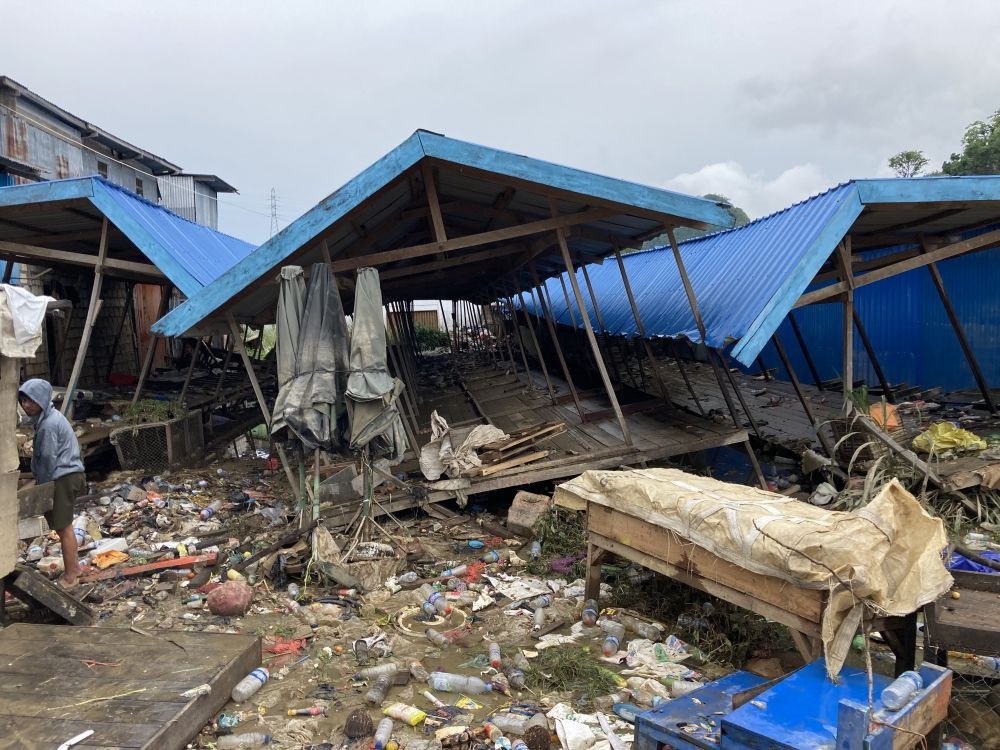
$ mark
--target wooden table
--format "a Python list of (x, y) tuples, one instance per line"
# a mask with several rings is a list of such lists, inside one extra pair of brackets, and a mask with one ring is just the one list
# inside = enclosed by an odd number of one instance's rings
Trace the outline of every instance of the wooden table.
[[(632, 515), (602, 504), (587, 502), (588, 543), (586, 598), (599, 599), (601, 565), (609, 552), (787, 626), (798, 650), (807, 663), (819, 658), (822, 652), (821, 623), (827, 597), (826, 591), (800, 587), (781, 579), (756, 573), (729, 562), (669, 530)], [(914, 668), (916, 643), (916, 612), (906, 617), (872, 619), (871, 630), (881, 632), (896, 655), (896, 674)]]
[[(198, 734), (203, 725), (227, 703), (234, 685), (261, 662), (261, 643), (257, 636), (175, 631), (153, 631), (153, 637), (122, 629), (17, 624), (0, 631), (0, 750), (51, 749), (90, 728), (96, 732), (78, 745), (82, 750), (92, 748), (142, 748), (148, 750), (179, 750)], [(195, 698), (183, 698), (180, 693), (207, 682), (212, 692)]]
[(925, 620), (925, 647), (927, 658), (942, 666), (947, 666), (949, 650), (986, 656), (997, 656), (1000, 651), (1000, 575), (963, 571), (951, 571), (955, 584), (954, 590), (960, 592), (960, 599), (953, 599), (950, 591), (924, 608)]

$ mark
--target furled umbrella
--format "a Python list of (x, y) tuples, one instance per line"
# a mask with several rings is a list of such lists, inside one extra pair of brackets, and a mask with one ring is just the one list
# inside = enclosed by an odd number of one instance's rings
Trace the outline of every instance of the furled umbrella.
[(336, 283), (327, 264), (318, 262), (312, 268), (310, 281), (296, 346), (295, 374), (289, 386), (282, 414), (283, 420), (308, 451), (336, 452), (341, 444), (339, 421), (344, 412), (344, 395), (349, 361), (347, 325)]
[(275, 346), (278, 384), (279, 390), (272, 413), (271, 434), (277, 433), (286, 428), (284, 417), (289, 388), (294, 377), (298, 338), (305, 304), (306, 288), (303, 276), (303, 269), (299, 266), (286, 266), (281, 269), (279, 294), (276, 315), (276, 339)]

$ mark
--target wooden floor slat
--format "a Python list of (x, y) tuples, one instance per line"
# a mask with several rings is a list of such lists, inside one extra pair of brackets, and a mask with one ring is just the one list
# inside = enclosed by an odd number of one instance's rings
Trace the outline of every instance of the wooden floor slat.
[[(13, 748), (28, 750), (55, 747), (89, 728), (96, 732), (77, 746), (84, 748), (140, 748), (144, 750), (181, 750), (226, 702), (234, 685), (261, 662), (260, 640), (256, 636), (208, 633), (158, 631), (159, 637), (149, 637), (126, 630), (62, 626), (16, 624), (0, 631), (0, 749)], [(203, 683), (211, 685), (210, 694), (187, 700), (180, 694)], [(186, 647), (182, 650), (164, 638), (173, 638)]]

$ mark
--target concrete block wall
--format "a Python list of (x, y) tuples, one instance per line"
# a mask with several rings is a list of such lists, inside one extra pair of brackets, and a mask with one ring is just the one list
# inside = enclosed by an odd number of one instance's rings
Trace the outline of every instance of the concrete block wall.
[[(141, 364), (136, 351), (136, 328), (134, 303), (121, 331), (117, 348), (114, 350), (114, 341), (128, 306), (128, 296), (133, 293), (131, 281), (105, 277), (101, 290), (102, 307), (97, 318), (80, 378), (80, 387), (98, 387), (104, 385), (112, 353), (114, 357), (112, 371), (138, 374)], [(53, 287), (57, 284), (77, 298), (70, 316), (65, 342), (62, 346), (62, 376), (56, 385), (64, 385), (72, 369), (80, 345), (93, 282), (93, 272), (86, 269), (45, 269), (29, 266), (21, 266), (21, 285), (36, 294), (53, 294)], [(49, 351), (56, 343), (49, 328), (34, 359), (22, 363), (22, 378), (39, 377), (52, 380), (56, 374), (50, 364), (52, 360)], [(61, 325), (64, 321), (53, 320), (53, 325)]]

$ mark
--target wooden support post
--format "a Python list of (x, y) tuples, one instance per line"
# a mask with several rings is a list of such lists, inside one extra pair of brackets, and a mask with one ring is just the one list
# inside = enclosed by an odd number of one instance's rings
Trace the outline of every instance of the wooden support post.
[(217, 404), (228, 369), (229, 364), (234, 350), (235, 340), (231, 334), (227, 342), (225, 355), (222, 366), (222, 370), (215, 390), (213, 396), (212, 402)]
[[(387, 346), (388, 355), (396, 375), (404, 384), (401, 413), (403, 417), (403, 425), (414, 447), (415, 452), (419, 450), (416, 440), (416, 436), (419, 431), (419, 416), (411, 387), (407, 382), (409, 378), (399, 361), (401, 357), (401, 345), (397, 343)], [(398, 341), (399, 337), (392, 316), (388, 316), (389, 325), (394, 337)], [(399, 356), (396, 351), (400, 350)]]
[(107, 255), (109, 228), (109, 222), (106, 216), (103, 220), (97, 261), (94, 267), (94, 277), (88, 309), (84, 324), (78, 349), (69, 380), (66, 385), (61, 411), (68, 419), (72, 420), (73, 408), (73, 399), (75, 391), (89, 347), (91, 337), (97, 316), (103, 303), (101, 296), (104, 272), (104, 265)]
[(893, 394), (889, 383), (879, 361), (858, 313), (856, 307), (852, 307), (853, 322), (867, 355), (882, 389), (884, 397), (890, 402), (894, 402)]
[[(565, 266), (568, 272), (575, 299), (581, 314), (585, 331), (606, 392), (623, 434), (625, 445), (632, 446), (633, 442), (629, 428), (619, 403), (599, 349), (595, 335), (585, 308), (581, 291), (575, 274), (573, 270), (573, 265), (564, 230), (560, 228), (555, 231)], [(550, 199), (550, 211), (554, 217), (557, 213), (555, 199)]]
[(443, 301), (439, 299), (439, 305), (442, 317), (443, 327), (444, 325), (444, 331), (448, 337), (449, 341), (449, 347), (453, 355), (455, 352), (455, 348), (450, 331), (449, 330), (447, 318), (443, 305)]
[(758, 355), (756, 359), (756, 363), (765, 381), (769, 381), (773, 379), (772, 378), (763, 360), (762, 356)]
[(129, 319), (132, 313), (134, 307), (135, 283), (129, 285), (125, 307), (123, 313), (121, 322), (117, 329), (111, 348), (108, 365), (105, 375), (105, 382), (109, 379), (113, 370), (121, 337), (126, 323)]
[(718, 350), (710, 350), (709, 357), (713, 351), (719, 360), (719, 365), (726, 376), (729, 383), (736, 395), (742, 409), (751, 425), (751, 426), (758, 439), (764, 440), (759, 427), (747, 403), (743, 394), (722, 355)]
[[(574, 333), (577, 340), (582, 333), (582, 320), (578, 327), (575, 313), (572, 306), (563, 274), (561, 272), (558, 277), (564, 295), (564, 299)], [(581, 309), (580, 316), (586, 314), (585, 309)]]
[(512, 295), (506, 295), (507, 305), (510, 315), (515, 338), (519, 349), (529, 387), (533, 385), (533, 381), (530, 369), (528, 363), (519, 323), (517, 311), (514, 305)]
[[(553, 403), (555, 402), (555, 391), (552, 385), (544, 358), (534, 327), (531, 316), (528, 312), (522, 292), (518, 284), (517, 292), (521, 307), (534, 348), (539, 360), (540, 365), (546, 385)], [(530, 369), (528, 376), (530, 382)]]
[(674, 345), (674, 354), (673, 358), (684, 381), (687, 389), (689, 393), (695, 402), (701, 416), (707, 416), (706, 412), (702, 404), (695, 391), (687, 373), (683, 360), (678, 351), (678, 344), (675, 340)]
[(543, 285), (539, 279), (533, 262), (529, 262), (529, 269), (536, 287), (531, 291), (536, 295), (539, 308), (542, 312), (564, 377), (570, 390), (576, 408), (582, 422), (586, 421), (585, 413), (576, 388), (574, 384), (559, 341), (555, 325), (553, 321), (548, 307), (545, 303), (544, 296), (540, 289)]
[(850, 237), (848, 235), (837, 247), (835, 252), (842, 282), (847, 285), (847, 291), (843, 293), (842, 339), (843, 345), (842, 363), (843, 393), (843, 410), (845, 414), (849, 413), (851, 406), (851, 396), (853, 391), (854, 373), (853, 350), (854, 312), (854, 279), (851, 267)]
[[(944, 285), (942, 277), (935, 263), (930, 263), (927, 267), (964, 355), (988, 409), (993, 414), (997, 413), (997, 408), (984, 375), (981, 369)], [(921, 237), (921, 248), (924, 253), (929, 252), (925, 240)]]
[(13, 268), (15, 261), (13, 255), (7, 255), (5, 259), (5, 267), (2, 280), (2, 284), (9, 284), (12, 277)]
[(185, 402), (186, 394), (195, 368), (197, 364), (198, 356), (200, 352), (203, 339), (199, 338), (196, 342), (182, 388), (178, 400), (182, 407), (186, 409)]
[(794, 311), (790, 310), (787, 317), (792, 329), (794, 335), (801, 351), (815, 386), (822, 391), (822, 380), (819, 375), (817, 368), (810, 354), (800, 328), (794, 316)]
[[(159, 337), (154, 333), (151, 332), (148, 348), (144, 358), (138, 381), (136, 387), (131, 403), (133, 405), (137, 403), (141, 396), (142, 391), (149, 374), (159, 341)], [(169, 304), (169, 300), (172, 290), (172, 285), (168, 283), (161, 287), (161, 298), (156, 319), (162, 318), (166, 313)]]
[(829, 456), (834, 458), (834, 446), (829, 438), (822, 431), (821, 424), (812, 410), (790, 361), (776, 331), (771, 337), (779, 357), (806, 415), (816, 432), (818, 439)]
[(622, 383), (622, 379), (617, 367), (615, 360), (610, 351), (610, 338), (595, 294), (589, 276), (586, 264), (582, 264), (580, 268), (582, 270), (584, 278), (592, 304), (597, 322), (601, 330), (602, 344), (602, 355), (604, 355), (606, 365), (610, 365), (611, 373), (616, 382)]
[(659, 365), (654, 355), (643, 324), (640, 312), (637, 306), (626, 271), (620, 250), (616, 249), (615, 254), (620, 273), (641, 342), (657, 383), (662, 398), (667, 407), (673, 410), (674, 406), (671, 396), (660, 371)]

